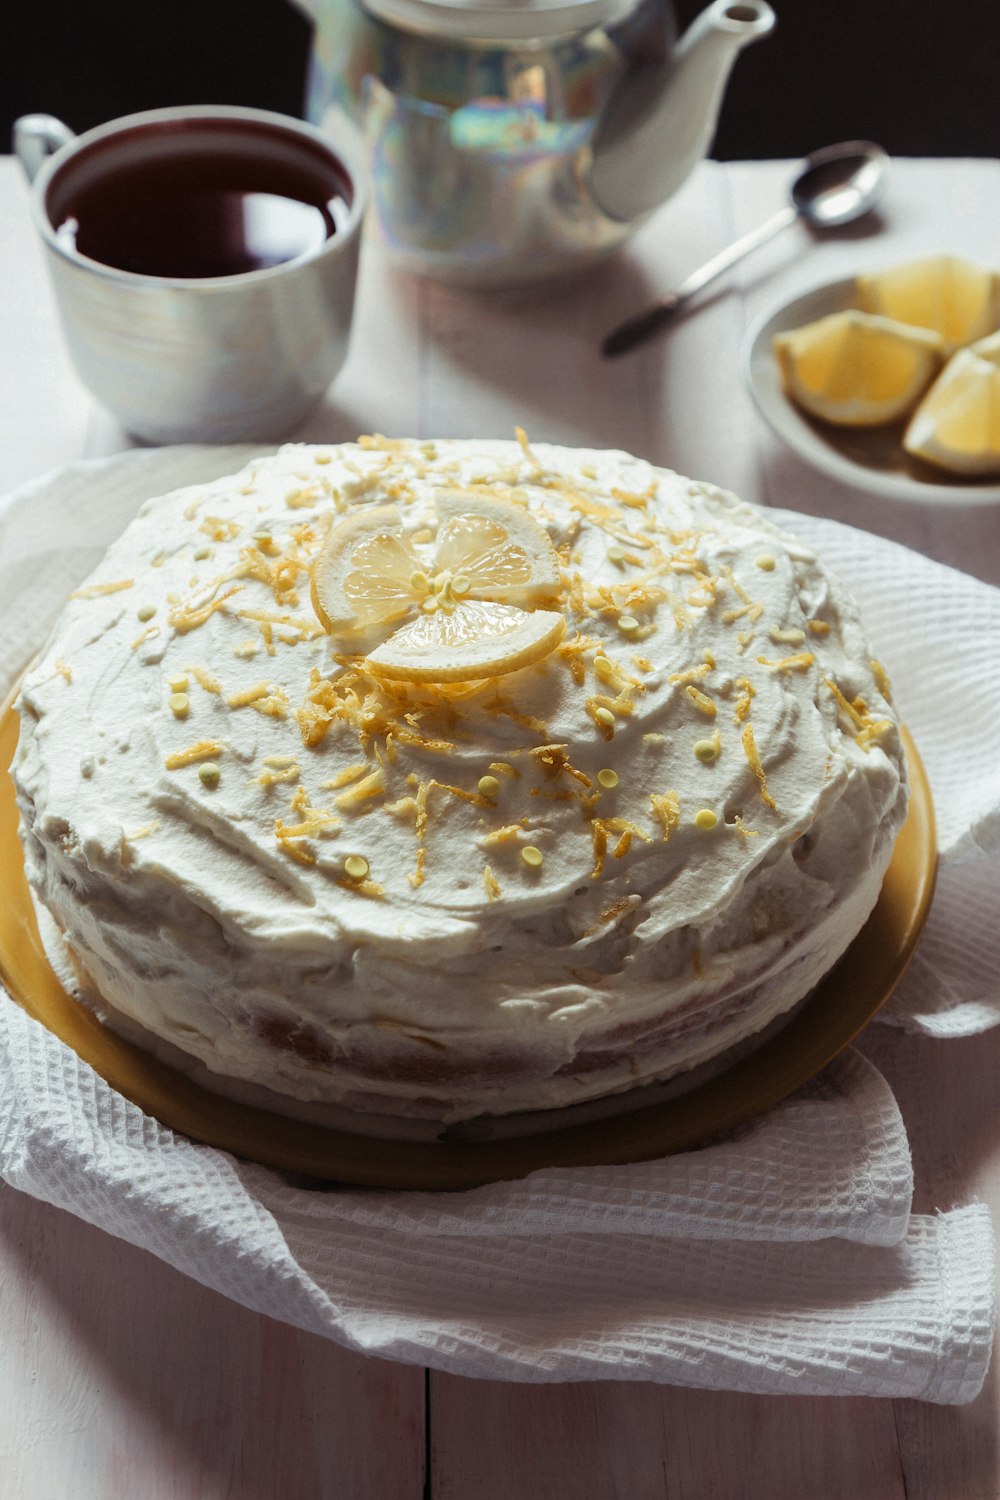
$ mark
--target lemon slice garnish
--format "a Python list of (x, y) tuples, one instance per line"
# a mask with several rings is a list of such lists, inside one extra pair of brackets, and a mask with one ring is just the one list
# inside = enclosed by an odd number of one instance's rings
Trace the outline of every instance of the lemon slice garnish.
[(996, 329), (1000, 316), (998, 301), (998, 276), (962, 258), (938, 254), (857, 278), (858, 303), (862, 309), (908, 324), (937, 331), (944, 340), (946, 355)]
[(530, 607), (556, 595), (560, 590), (559, 560), (546, 530), (526, 512), (507, 502), (455, 492), (441, 495), (436, 503), (441, 523), (437, 537), (436, 565), (470, 581), (470, 591), (480, 598)]
[(423, 566), (401, 528), (399, 512), (393, 505), (360, 511), (339, 523), (331, 531), (312, 571), (311, 598), (318, 617), (328, 633), (338, 634), (404, 618), (413, 604), (412, 575)]
[(370, 665), (380, 676), (403, 680), (452, 682), (501, 675), (525, 667), (549, 654), (562, 639), (565, 629), (565, 616), (555, 611), (523, 611), (519, 607), (488, 601), (473, 601), (460, 603), (453, 611), (421, 615), (399, 629), (367, 657)]
[(908, 453), (952, 472), (969, 475), (984, 475), (1000, 472), (1000, 333), (954, 355), (918, 407), (905, 432), (903, 445)]
[(451, 682), (503, 674), (534, 662), (552, 650), (565, 632), (562, 614), (533, 607), (556, 600), (561, 588), (558, 557), (546, 530), (520, 506), (469, 492), (451, 491), (438, 495), (436, 533), (425, 527), (408, 534), (396, 506), (376, 507), (350, 516), (333, 527), (313, 567), (312, 597), (317, 616), (330, 634), (368, 638), (374, 629), (398, 624), (398, 630), (367, 655), (370, 665), (382, 675), (406, 680)]
[(901, 418), (914, 407), (942, 362), (942, 342), (940, 334), (850, 309), (836, 313), (789, 332), (776, 335), (772, 344), (787, 395), (807, 412), (826, 421), (844, 426), (876, 426)]

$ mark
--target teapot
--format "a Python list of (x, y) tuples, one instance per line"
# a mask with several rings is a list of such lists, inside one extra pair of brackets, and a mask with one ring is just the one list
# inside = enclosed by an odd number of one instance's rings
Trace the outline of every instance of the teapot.
[(770, 31), (776, 17), (765, 0), (714, 0), (678, 40), (670, 0), (299, 0), (316, 23), (307, 97), (307, 117), (322, 128), (360, 127), (367, 139), (372, 192), (371, 227), (403, 267), (442, 281), (484, 287), (530, 282), (584, 267), (611, 253), (678, 189), (709, 148), (729, 71), (741, 47)]

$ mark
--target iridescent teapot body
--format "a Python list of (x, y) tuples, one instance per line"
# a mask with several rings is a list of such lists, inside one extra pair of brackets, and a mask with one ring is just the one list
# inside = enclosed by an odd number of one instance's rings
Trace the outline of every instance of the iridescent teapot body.
[(763, 0), (738, 5), (716, 0), (678, 42), (667, 0), (644, 0), (632, 7), (617, 0), (513, 0), (474, 5), (421, 0), (309, 0), (316, 25), (307, 114), (320, 127), (346, 115), (362, 128), (368, 142), (374, 230), (404, 266), (432, 277), (472, 285), (500, 285), (544, 278), (585, 266), (609, 253), (678, 188), (709, 147), (728, 72), (740, 47), (772, 27), (774, 16)]

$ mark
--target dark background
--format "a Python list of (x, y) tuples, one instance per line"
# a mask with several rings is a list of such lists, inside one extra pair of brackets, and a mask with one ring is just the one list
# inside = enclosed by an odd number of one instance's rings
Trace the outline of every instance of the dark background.
[[(775, 32), (739, 58), (727, 95), (713, 154), (721, 159), (796, 157), (825, 143), (856, 137), (875, 139), (896, 155), (1000, 155), (1000, 0), (772, 0), (779, 19)], [(0, 0), (0, 149), (9, 149), (11, 121), (23, 112), (44, 111), (58, 115), (77, 131), (132, 110), (181, 103), (241, 103), (301, 115), (311, 25), (288, 0)], [(674, 0), (682, 23), (701, 10), (700, 0)]]

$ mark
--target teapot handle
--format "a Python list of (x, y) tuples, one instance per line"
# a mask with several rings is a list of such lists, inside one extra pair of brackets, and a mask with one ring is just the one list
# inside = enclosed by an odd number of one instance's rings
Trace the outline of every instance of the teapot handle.
[(54, 116), (43, 114), (31, 114), (18, 118), (13, 124), (13, 143), (14, 151), (29, 182), (33, 182), (47, 158), (75, 138), (75, 133)]

